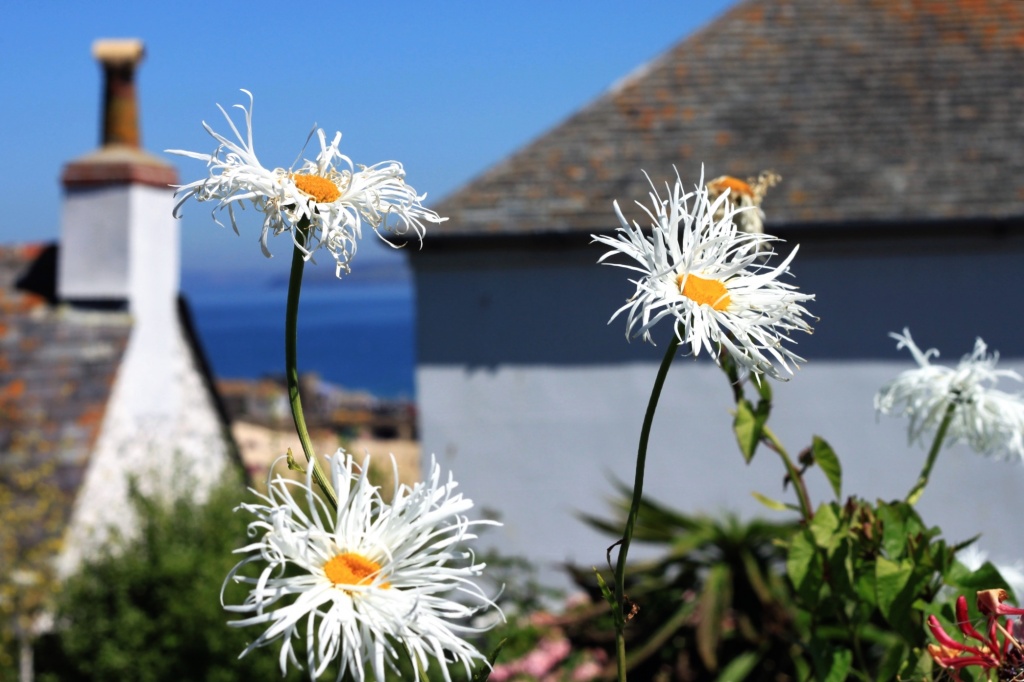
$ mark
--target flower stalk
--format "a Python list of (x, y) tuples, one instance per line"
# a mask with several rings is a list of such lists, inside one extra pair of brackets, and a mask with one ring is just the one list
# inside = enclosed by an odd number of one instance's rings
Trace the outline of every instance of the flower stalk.
[(929, 480), (930, 474), (941, 448), (953, 419), (957, 404), (954, 400), (950, 400), (938, 428), (933, 442), (917, 482), (907, 495), (906, 502), (912, 505), (916, 504), (922, 495)]
[(285, 327), (285, 369), (289, 400), (294, 423), (305, 456), (312, 470), (313, 479), (324, 494), (333, 509), (337, 510), (338, 506), (337, 494), (324, 473), (320, 465), (306, 425), (301, 403), (297, 365), (297, 328), (298, 312), (305, 258), (303, 248), (309, 227), (309, 219), (303, 218), (296, 229), (287, 296)]
[(800, 471), (795, 465), (782, 444), (770, 428), (764, 426), (762, 430), (763, 438), (770, 448), (778, 454), (782, 460), (790, 480), (796, 492), (804, 520), (809, 524), (814, 514), (804, 479)]
[(626, 682), (627, 676), (625, 638), (626, 617), (624, 607), (626, 599), (625, 592), (625, 573), (628, 553), (641, 503), (647, 452), (651, 428), (664, 383), (673, 360), (680, 344), (681, 333), (677, 331), (672, 337), (658, 370), (644, 418), (639, 440), (632, 499), (623, 535), (620, 542), (615, 574), (616, 643), (618, 682)]

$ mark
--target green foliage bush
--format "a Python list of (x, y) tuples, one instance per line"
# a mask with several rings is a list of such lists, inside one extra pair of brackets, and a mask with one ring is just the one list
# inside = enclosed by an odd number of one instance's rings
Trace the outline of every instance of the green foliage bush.
[[(253, 631), (226, 626), (230, 615), (221, 608), (220, 593), (224, 578), (238, 559), (232, 552), (246, 540), (247, 516), (232, 511), (245, 494), (239, 482), (233, 478), (214, 489), (205, 503), (195, 503), (184, 494), (168, 504), (134, 490), (131, 497), (142, 527), (132, 540), (114, 540), (67, 582), (58, 599), (56, 632), (41, 642), (36, 658), (40, 681), (75, 680), (158, 682), (306, 679), (295, 669), (282, 679), (275, 648), (256, 650), (240, 660), (238, 656), (254, 635)], [(226, 602), (239, 602), (245, 595), (230, 584), (225, 593)]]

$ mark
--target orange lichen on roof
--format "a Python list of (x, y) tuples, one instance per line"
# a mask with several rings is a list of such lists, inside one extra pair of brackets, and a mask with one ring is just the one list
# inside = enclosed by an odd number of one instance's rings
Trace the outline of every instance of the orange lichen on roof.
[(765, 10), (763, 6), (759, 5), (746, 4), (738, 7), (734, 16), (738, 19), (755, 23), (763, 23), (765, 19)]
[(935, 27), (942, 41), (955, 44), (976, 43), (987, 49), (1009, 46), (1020, 46), (1017, 37), (1007, 29), (1020, 21), (1024, 4), (1016, 0), (911, 0), (910, 4), (887, 2), (883, 3), (889, 14), (905, 22), (918, 24), (924, 15), (935, 19)]
[(0, 312), (6, 316), (21, 315), (30, 311), (35, 308), (46, 303), (45, 298), (36, 294), (27, 292), (20, 292), (14, 296), (9, 295), (6, 291), (0, 290)]
[(75, 422), (80, 426), (87, 428), (91, 428), (99, 426), (102, 421), (105, 411), (105, 405), (91, 405), (84, 409)]
[(33, 260), (37, 258), (47, 246), (45, 243), (29, 243), (21, 245), (18, 249), (19, 256), (25, 260)]
[(636, 122), (635, 128), (642, 130), (650, 130), (652, 126), (655, 117), (654, 112), (650, 107), (644, 107), (640, 110), (634, 109), (630, 112), (635, 116)]
[(15, 399), (23, 396), (26, 390), (26, 384), (25, 380), (21, 378), (18, 378), (0, 387), (0, 400), (6, 400)]
[(921, 9), (936, 15), (940, 15), (940, 16), (949, 14), (952, 4), (949, 0), (941, 0), (938, 2), (931, 2), (925, 3)]

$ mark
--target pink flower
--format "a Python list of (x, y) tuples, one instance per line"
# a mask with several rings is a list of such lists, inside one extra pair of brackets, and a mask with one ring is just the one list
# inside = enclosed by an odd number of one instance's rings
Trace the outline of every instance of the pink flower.
[(537, 648), (521, 660), (521, 672), (530, 675), (539, 677), (549, 672), (571, 653), (571, 646), (568, 640), (562, 637), (553, 640), (549, 639), (542, 640)]
[(1008, 597), (1007, 591), (1000, 589), (990, 589), (977, 592), (977, 605), (980, 611), (986, 615), (994, 615), (1015, 616), (1024, 615), (1024, 608), (1016, 608), (1002, 604)]
[[(1007, 596), (1004, 590), (987, 590), (978, 592), (978, 606), (987, 617), (986, 631), (983, 635), (970, 622), (966, 599), (961, 595), (956, 602), (956, 625), (966, 640), (975, 640), (978, 644), (957, 641), (946, 632), (934, 615), (928, 617), (927, 624), (938, 644), (929, 644), (928, 652), (940, 666), (954, 670), (955, 679), (959, 679), (958, 670), (976, 665), (986, 672), (993, 670), (999, 671), (999, 679), (1008, 679), (1024, 669), (1024, 650), (1013, 632), (1019, 632), (1019, 624), (1008, 619), (1005, 628), (999, 621), (999, 616), (1007, 614), (1014, 615), (1024, 614), (1024, 610), (1002, 605)], [(1009, 673), (1010, 677), (1003, 678), (1003, 673)]]
[(554, 638), (546, 637), (540, 640), (536, 648), (523, 657), (516, 660), (494, 666), (489, 677), (490, 682), (508, 682), (518, 675), (527, 675), (532, 677), (539, 678), (546, 675), (556, 668), (571, 652), (571, 645), (565, 637), (558, 633)]

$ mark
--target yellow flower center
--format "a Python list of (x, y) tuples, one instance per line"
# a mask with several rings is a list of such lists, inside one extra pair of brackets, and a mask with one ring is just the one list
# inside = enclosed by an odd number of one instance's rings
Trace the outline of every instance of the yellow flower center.
[[(376, 562), (356, 553), (344, 552), (333, 557), (323, 567), (327, 577), (333, 584), (337, 586), (370, 584), (375, 576), (381, 571), (381, 566)], [(378, 586), (385, 589), (390, 588), (390, 583), (384, 582)]]
[(292, 177), (298, 189), (304, 193), (312, 197), (317, 203), (330, 203), (335, 201), (341, 196), (341, 192), (337, 185), (329, 179), (323, 176), (306, 174), (293, 174)]
[(731, 301), (726, 287), (721, 281), (713, 279), (705, 279), (692, 274), (687, 275), (679, 275), (676, 279), (681, 294), (700, 305), (710, 305), (714, 310), (723, 311), (730, 305)]

